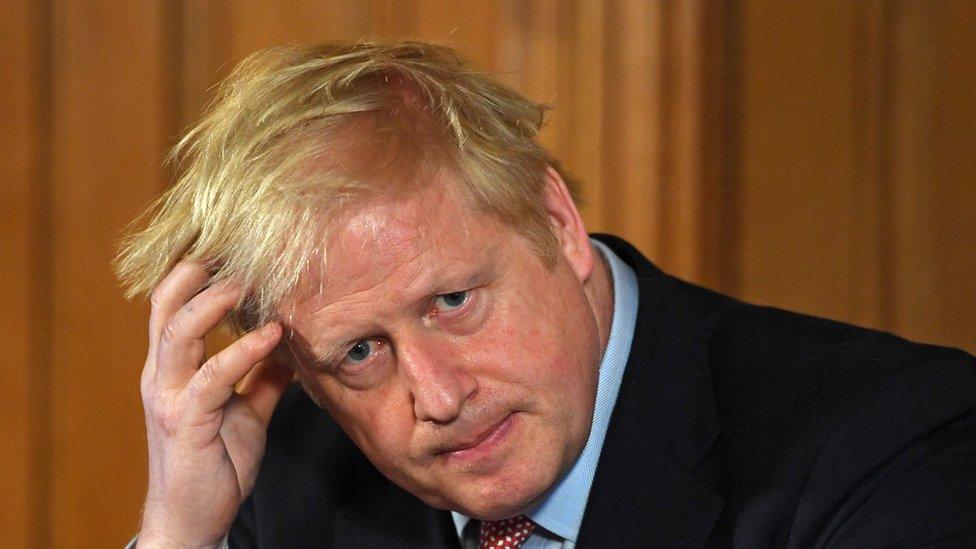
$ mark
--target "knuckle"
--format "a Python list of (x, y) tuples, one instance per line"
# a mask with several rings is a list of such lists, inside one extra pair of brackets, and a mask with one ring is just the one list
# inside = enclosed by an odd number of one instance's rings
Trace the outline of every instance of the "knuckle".
[(153, 394), (154, 396), (151, 380), (146, 379), (145, 374), (140, 382), (140, 392), (144, 406), (149, 406), (153, 401)]
[(186, 398), (188, 404), (205, 401), (211, 393), (211, 385), (200, 380), (194, 380), (186, 386)]
[(151, 308), (156, 309), (160, 308), (165, 300), (165, 292), (164, 285), (160, 284), (154, 288), (150, 295), (150, 304)]
[(153, 380), (154, 372), (153, 364), (151, 358), (151, 357), (147, 361), (142, 370), (140, 374), (140, 387), (143, 391), (148, 390)]
[(169, 405), (164, 405), (153, 408), (150, 413), (154, 424), (158, 427), (165, 436), (171, 437), (178, 432), (182, 417), (180, 407)]
[(140, 380), (140, 393), (144, 407), (147, 411), (154, 407), (158, 398), (157, 389), (153, 377), (153, 373), (147, 368), (142, 373)]
[(163, 343), (169, 344), (178, 341), (182, 323), (176, 318), (171, 318), (163, 327), (161, 335)]
[(199, 373), (203, 386), (209, 386), (218, 380), (220, 369), (220, 360), (219, 355), (214, 355), (207, 360), (200, 368)]

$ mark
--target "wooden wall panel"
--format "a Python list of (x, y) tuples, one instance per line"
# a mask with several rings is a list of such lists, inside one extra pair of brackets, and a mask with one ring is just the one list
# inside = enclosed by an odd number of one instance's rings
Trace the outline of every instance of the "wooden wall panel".
[(476, 2), (457, 0), (232, 0), (157, 2), (64, 2), (15, 0), (0, 17), (0, 61), (5, 81), (0, 97), (3, 134), (0, 286), (7, 296), (0, 320), (9, 367), (2, 369), (0, 487), (12, 502), (0, 517), (0, 546), (77, 547), (120, 545), (136, 527), (145, 487), (145, 448), (137, 379), (145, 350), (146, 303), (123, 303), (109, 267), (121, 229), (168, 181), (159, 163), (179, 132), (197, 118), (213, 87), (245, 55), (270, 44), (370, 37), (409, 37), (446, 43), (528, 96), (553, 106), (541, 140), (585, 185), (584, 217), (590, 229), (614, 231), (632, 240), (668, 270), (748, 299), (895, 330), (904, 335), (976, 349), (976, 241), (976, 155), (971, 154), (976, 138), (976, 5), (963, 1), (774, 2), (511, 0)]
[(572, 15), (565, 30), (569, 35), (565, 43), (567, 79), (560, 78), (560, 93), (553, 102), (556, 109), (553, 118), (563, 117), (568, 134), (561, 147), (555, 147), (543, 140), (565, 164), (569, 171), (581, 181), (585, 182), (583, 216), (587, 226), (596, 231), (606, 230), (606, 218), (612, 215), (607, 193), (603, 185), (605, 161), (603, 144), (608, 136), (606, 121), (606, 105), (603, 92), (606, 73), (606, 54), (607, 10), (605, 4), (597, 2), (579, 2), (569, 8)]
[(929, 6), (907, 1), (893, 4), (891, 17), (891, 145), (890, 162), (893, 232), (891, 236), (892, 262), (891, 304), (893, 308), (892, 329), (917, 338), (976, 349), (976, 161), (976, 60), (972, 54), (976, 49), (976, 6), (968, 2), (942, 2)]
[[(635, 244), (647, 254), (660, 258), (662, 254), (662, 214), (665, 210), (666, 179), (665, 168), (668, 139), (662, 131), (667, 124), (665, 114), (667, 83), (663, 80), (667, 59), (666, 45), (668, 10), (665, 4), (637, 1), (621, 2), (619, 10), (608, 10), (607, 33), (607, 67), (602, 79), (605, 126), (603, 145), (599, 150), (605, 155), (600, 187), (602, 211), (598, 223), (609, 233), (635, 235)], [(624, 210), (646, 212), (646, 215), (625, 215)]]
[(938, 85), (934, 99), (936, 106), (934, 114), (936, 133), (940, 138), (934, 143), (936, 170), (932, 175), (940, 192), (937, 225), (940, 236), (937, 246), (940, 251), (939, 266), (938, 325), (923, 335), (931, 335), (932, 341), (961, 346), (976, 354), (976, 152), (976, 32), (976, 2), (958, 0), (938, 6), (936, 23), (940, 56), (935, 77)]
[(193, 123), (210, 97), (210, 89), (247, 55), (261, 48), (281, 44), (304, 44), (337, 40), (353, 40), (388, 37), (413, 38), (445, 43), (462, 49), (483, 66), (493, 68), (496, 57), (495, 22), (498, 11), (494, 2), (469, 3), (458, 0), (408, 0), (404, 1), (376, 0), (365, 2), (290, 0), (283, 2), (262, 2), (239, 0), (221, 0), (207, 3), (187, 1), (182, 3), (181, 48), (183, 89), (181, 95), (182, 125)]
[(0, 369), (0, 488), (5, 504), (0, 512), (0, 547), (24, 547), (36, 544), (38, 537), (32, 527), (45, 511), (46, 497), (36, 491), (42, 487), (45, 473), (44, 450), (49, 442), (43, 398), (47, 364), (39, 363), (43, 356), (37, 331), (45, 326), (38, 312), (38, 290), (44, 282), (40, 277), (43, 259), (39, 247), (44, 241), (41, 204), (44, 197), (43, 145), (45, 124), (43, 110), (45, 105), (44, 12), (35, 3), (24, 0), (8, 3), (0, 16), (0, 70), (5, 82), (0, 89), (0, 132), (3, 137), (0, 160), (0, 256), (4, 259), (0, 274), (0, 293), (3, 297), (0, 318), (4, 364)]
[(181, 19), (179, 42), (181, 64), (178, 70), (181, 82), (180, 99), (181, 126), (188, 126), (195, 121), (211, 96), (212, 87), (228, 74), (233, 67), (249, 54), (261, 48), (279, 44), (308, 43), (344, 39), (358, 39), (366, 33), (367, 4), (362, 2), (289, 0), (281, 2), (264, 2), (249, 0), (216, 0), (212, 2), (183, 1), (175, 3), (180, 5)]
[(732, 292), (736, 287), (739, 238), (739, 217), (740, 201), (735, 182), (740, 160), (734, 152), (739, 139), (736, 134), (741, 114), (734, 106), (740, 102), (738, 53), (740, 49), (740, 3), (705, 3), (699, 17), (699, 71), (697, 82), (700, 88), (698, 109), (699, 123), (698, 150), (701, 157), (699, 164), (698, 238), (695, 244), (697, 251), (697, 264), (690, 275), (693, 280), (712, 288)]
[(945, 251), (940, 245), (937, 227), (939, 188), (933, 183), (938, 178), (934, 144), (940, 139), (935, 132), (933, 113), (936, 88), (938, 49), (935, 25), (936, 13), (912, 3), (901, 3), (890, 13), (891, 77), (892, 89), (890, 121), (890, 193), (893, 224), (890, 235), (892, 280), (891, 291), (895, 327), (904, 333), (918, 333), (916, 337), (931, 336), (938, 324), (939, 292), (937, 274), (939, 255)]
[(52, 324), (49, 339), (52, 372), (49, 408), (53, 441), (50, 462), (50, 517), (34, 527), (48, 531), (50, 547), (102, 547), (123, 545), (138, 526), (138, 515), (145, 492), (145, 435), (138, 388), (139, 374), (146, 355), (146, 305), (123, 301), (110, 266), (121, 231), (162, 187), (160, 160), (171, 138), (173, 117), (170, 79), (167, 3), (147, 2), (65, 2), (52, 5), (52, 86), (51, 197), (52, 235), (51, 260), (56, 267), (49, 290), (52, 296)]
[[(717, 182), (705, 180), (710, 166), (716, 159), (707, 155), (703, 145), (706, 133), (701, 112), (709, 95), (720, 88), (705, 89), (706, 56), (719, 56), (718, 44), (705, 41), (704, 23), (715, 5), (692, 0), (683, 2), (625, 2), (607, 11), (606, 38), (606, 69), (601, 75), (604, 129), (599, 145), (602, 158), (602, 172), (596, 179), (595, 191), (601, 194), (602, 211), (594, 226), (626, 237), (667, 270), (691, 280), (701, 280), (706, 259), (699, 244), (702, 225), (722, 216), (705, 219), (700, 214), (700, 205), (704, 203), (706, 189)], [(585, 140), (588, 132), (583, 127), (575, 138)], [(713, 205), (712, 214), (717, 213), (721, 205)]]
[(971, 153), (976, 136), (973, 98), (976, 62), (970, 53), (976, 45), (973, 5), (965, 2), (830, 2), (789, 4), (755, 1), (743, 4), (737, 32), (741, 44), (735, 138), (738, 145), (732, 174), (739, 203), (734, 285), (726, 288), (748, 299), (890, 330), (910, 338), (975, 349), (976, 234), (976, 161)]
[(789, 4), (773, 1), (753, 1), (742, 6), (741, 104), (739, 193), (741, 202), (738, 293), (747, 299), (790, 306), (812, 313), (839, 318), (852, 318), (855, 288), (854, 256), (860, 234), (853, 232), (858, 215), (852, 192), (858, 186), (854, 171), (858, 160), (852, 147), (858, 131), (851, 117), (855, 98), (854, 78), (858, 67), (855, 57), (855, 4), (843, 1)]
[(891, 308), (885, 294), (890, 292), (891, 256), (889, 246), (890, 213), (888, 184), (890, 99), (888, 94), (890, 57), (888, 44), (890, 25), (888, 4), (883, 0), (872, 0), (858, 4), (854, 14), (854, 45), (853, 98), (850, 115), (854, 130), (851, 146), (855, 159), (852, 173), (853, 183), (850, 188), (852, 209), (855, 213), (851, 221), (850, 233), (856, 236), (850, 243), (852, 267), (848, 269), (849, 283), (854, 290), (849, 296), (850, 306), (845, 320), (876, 327), (889, 327), (891, 323)]

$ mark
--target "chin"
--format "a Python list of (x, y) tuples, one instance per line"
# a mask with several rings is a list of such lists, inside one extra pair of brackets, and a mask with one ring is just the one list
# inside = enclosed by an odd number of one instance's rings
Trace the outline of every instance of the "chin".
[(497, 520), (519, 515), (531, 510), (548, 488), (532, 492), (526, 495), (521, 492), (513, 495), (510, 490), (501, 490), (497, 487), (486, 487), (473, 493), (466, 490), (460, 493), (429, 492), (422, 494), (414, 492), (425, 504), (435, 508), (458, 512), (466, 516), (482, 520)]
[[(544, 468), (550, 472), (543, 476), (536, 476), (530, 479), (496, 479), (492, 482), (477, 487), (471, 492), (460, 494), (457, 501), (456, 510), (468, 516), (482, 520), (498, 520), (508, 518), (529, 512), (538, 504), (563, 473), (554, 465)], [(527, 467), (529, 473), (538, 473), (540, 467)]]
[[(555, 434), (549, 429), (527, 435), (529, 440), (544, 441), (541, 445), (523, 443), (521, 450), (507, 459), (501, 468), (489, 474), (479, 473), (474, 470), (461, 468), (450, 471), (441, 470), (439, 475), (429, 477), (423, 482), (401, 477), (399, 483), (393, 475), (389, 477), (430, 506), (437, 508), (455, 511), (480, 520), (498, 520), (512, 517), (532, 511), (573, 464), (581, 452), (589, 433), (589, 424), (570, 424), (566, 430), (574, 432), (569, 441)], [(561, 452), (542, 452), (544, 448), (560, 448)]]
[(479, 520), (488, 521), (499, 520), (509, 518), (529, 512), (537, 503), (542, 495), (526, 500), (524, 498), (512, 501), (493, 501), (495, 502), (483, 501), (476, 502), (471, 506), (460, 506), (461, 508), (455, 510), (465, 515)]

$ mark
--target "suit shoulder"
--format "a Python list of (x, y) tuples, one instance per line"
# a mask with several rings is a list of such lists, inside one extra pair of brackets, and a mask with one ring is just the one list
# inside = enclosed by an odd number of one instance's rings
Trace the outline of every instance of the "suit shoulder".
[(845, 394), (874, 389), (887, 378), (897, 375), (924, 378), (938, 377), (971, 385), (976, 379), (976, 358), (961, 350), (909, 341), (889, 333), (769, 307), (755, 306), (737, 302), (734, 306), (726, 307), (714, 323), (710, 349), (713, 374), (721, 385), (733, 391), (744, 390), (751, 386), (770, 391), (779, 391), (828, 398), (833, 394)]
[[(911, 342), (894, 335), (830, 320), (793, 313), (773, 308), (740, 304), (727, 309), (715, 323), (709, 352), (716, 398), (727, 415), (747, 421), (773, 415), (780, 419), (768, 417), (764, 422), (800, 422), (790, 428), (794, 432), (805, 423), (834, 420), (843, 411), (877, 398), (904, 406), (946, 407), (947, 413), (976, 400), (976, 359), (961, 350)], [(890, 388), (898, 383), (907, 387), (905, 392), (892, 392)]]
[(771, 308), (741, 304), (729, 309), (715, 322), (710, 355), (716, 403), (722, 423), (722, 443), (731, 481), (733, 505), (744, 515), (766, 506), (770, 497), (816, 504), (820, 510), (839, 504), (856, 486), (914, 444), (976, 410), (976, 359), (960, 350), (911, 342), (890, 334)]

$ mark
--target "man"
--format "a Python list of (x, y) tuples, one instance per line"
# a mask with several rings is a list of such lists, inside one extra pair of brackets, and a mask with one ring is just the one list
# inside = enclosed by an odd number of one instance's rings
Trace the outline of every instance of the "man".
[[(252, 56), (232, 73), (213, 108), (176, 148), (182, 177), (158, 204), (146, 229), (128, 239), (118, 267), (132, 294), (152, 291), (149, 353), (142, 378), (150, 452), (150, 480), (139, 546), (173, 546), (348, 547), (877, 546), (976, 542), (976, 373), (973, 358), (959, 351), (915, 344), (884, 334), (743, 303), (669, 278), (619, 238), (587, 235), (573, 200), (574, 190), (536, 140), (544, 109), (469, 69), (448, 49), (415, 43), (353, 45), (271, 49)], [(225, 350), (205, 359), (204, 337), (226, 314), (243, 335)]]

